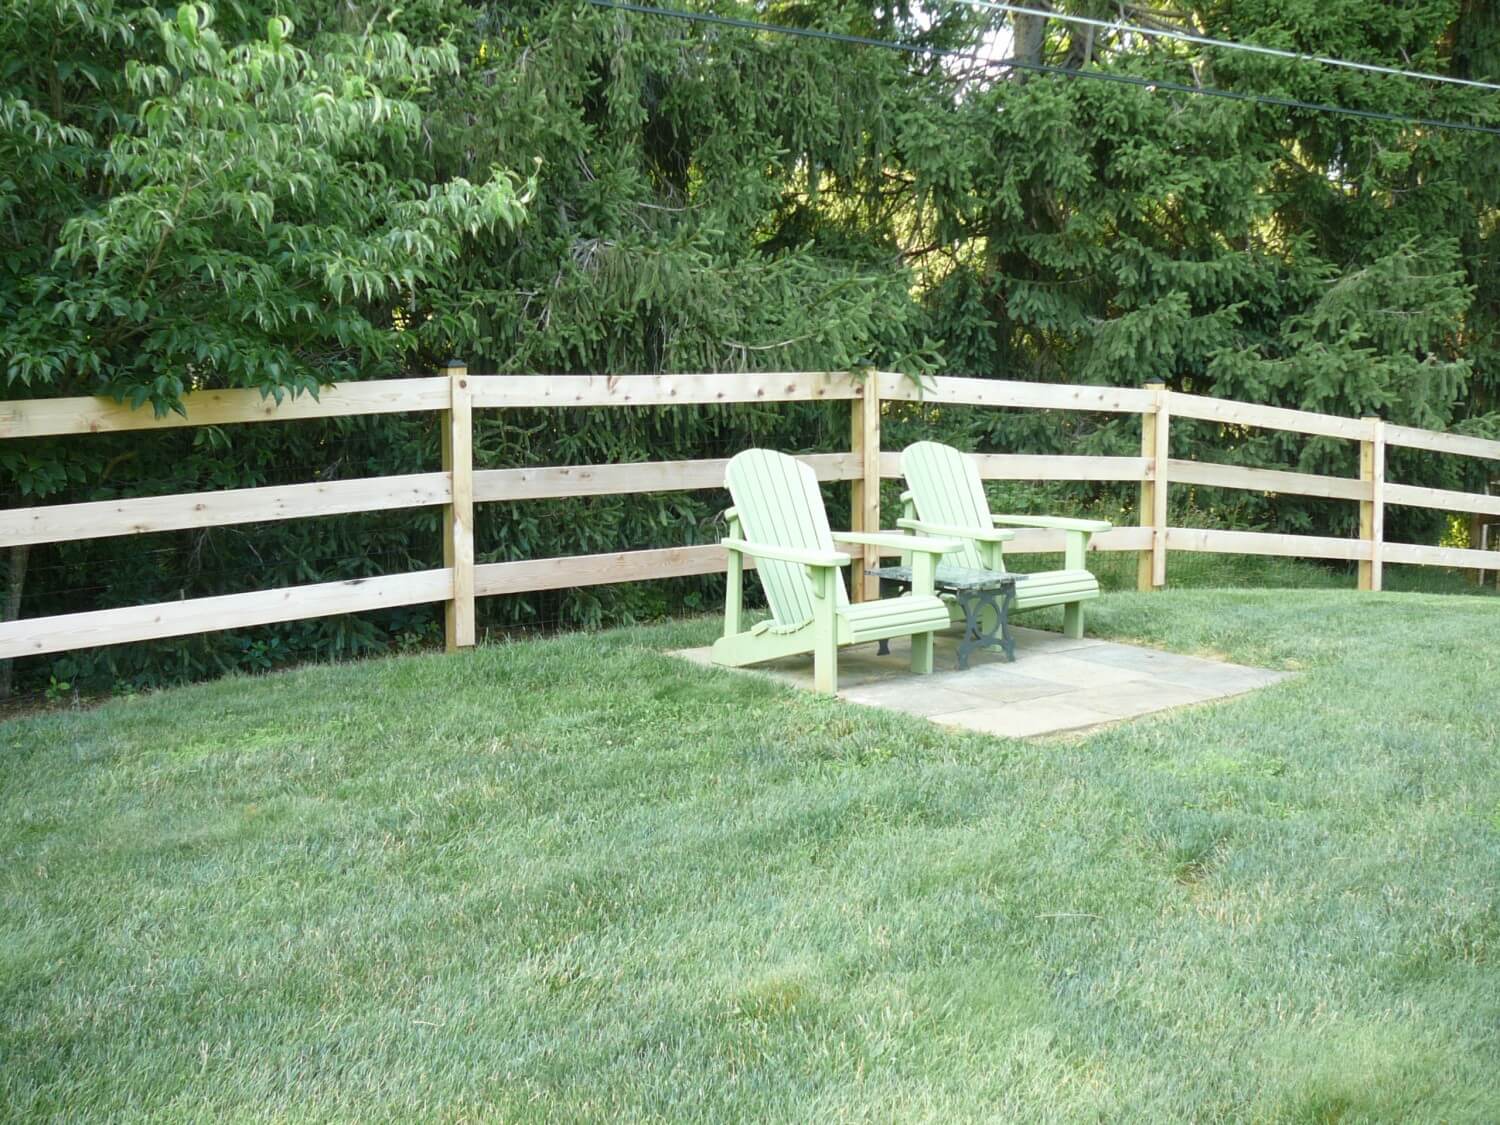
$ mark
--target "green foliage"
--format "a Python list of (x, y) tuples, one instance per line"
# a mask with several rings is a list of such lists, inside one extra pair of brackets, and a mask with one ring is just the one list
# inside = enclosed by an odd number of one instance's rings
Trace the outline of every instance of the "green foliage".
[[(104, 393), (163, 412), (188, 388), (238, 385), (281, 396), (344, 380), (398, 375), (458, 354), (476, 371), (530, 373), (840, 369), (868, 363), (903, 371), (1126, 384), (1161, 378), (1181, 390), (1500, 435), (1500, 146), (1493, 137), (1048, 76), (601, 10), (582, 2), (419, 0), (396, 9), (356, 0), (251, 0), (125, 9), (108, 0), (0, 0), (0, 351), (11, 396)], [(15, 502), (55, 502), (433, 468), (437, 445), (426, 422), (387, 418), (170, 436), (5, 443), (0, 470)], [(435, 563), (428, 516), (164, 536), (151, 567), (122, 563), (119, 541), (37, 549), (22, 611), (29, 615)], [(1500, 18), (1485, 4), (1430, 0), (1374, 8), (1348, 0), (1203, 1), (1151, 18), (1224, 38), (1483, 78), (1500, 78)], [(1495, 98), (1481, 92), (1174, 43), (1087, 34), (1056, 21), (1031, 21), (1017, 48), (1033, 60), (1399, 114), (1500, 125)], [(847, 422), (824, 409), (482, 414), (475, 439), (484, 467), (727, 455), (751, 441), (797, 450), (841, 448)], [(692, 495), (483, 506), (478, 547), (487, 561), (707, 540), (722, 496)], [(1007, 17), (968, 6), (838, 2), (742, 4), (753, 18), (964, 50), (978, 47)], [(904, 416), (893, 424), (995, 450), (1134, 453), (1132, 420), (950, 412)], [(84, 656), (90, 684), (247, 664), (246, 646), (277, 636), (276, 662), (349, 640), (327, 623)], [(1174, 428), (1174, 455), (1348, 475), (1354, 468), (1349, 444), (1184, 424)], [(715, 591), (706, 579), (663, 590), (604, 589), (483, 604), (493, 625), (589, 622), (651, 615)], [(1265, 495), (1181, 493), (1196, 517), (1238, 526), (1346, 534), (1353, 506)], [(1391, 474), (1410, 483), (1476, 489), (1483, 467), (1399, 453)], [(1393, 508), (1391, 534), (1416, 540), (1441, 534), (1441, 516)], [(1129, 505), (1116, 488), (1063, 487), (1061, 503)], [(374, 616), (353, 631), (372, 647), (415, 625)], [(1108, 6), (1072, 0), (1059, 7), (1101, 16)]]
[(460, 255), (464, 236), (520, 223), (524, 198), (508, 174), (493, 169), (479, 184), (460, 177), (432, 183), (416, 166), (422, 114), (412, 98), (458, 69), (452, 45), (414, 46), (396, 32), (317, 37), (308, 50), (295, 44), (289, 19), (268, 17), (263, 38), (227, 46), (213, 27), (210, 6), (188, 3), (166, 14), (148, 6), (126, 26), (127, 54), (115, 84), (130, 124), (105, 137), (44, 117), (26, 102), (15, 102), (6, 124), (7, 153), (36, 167), (46, 164), (43, 151), (71, 142), (80, 148), (71, 212), (36, 217), (60, 223), (50, 260), (10, 274), (1, 302), (15, 317), (0, 343), (11, 391), (108, 393), (137, 407), (149, 401), (158, 414), (177, 408), (184, 392), (204, 386), (250, 386), (278, 400), (328, 383), (398, 371), (413, 354), (416, 338), (396, 322)]

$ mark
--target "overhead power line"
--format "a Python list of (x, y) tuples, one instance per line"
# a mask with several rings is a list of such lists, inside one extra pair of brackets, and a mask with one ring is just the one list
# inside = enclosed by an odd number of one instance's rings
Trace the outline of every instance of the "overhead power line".
[(1142, 77), (1103, 70), (1071, 68), (1015, 59), (994, 59), (974, 53), (916, 43), (908, 43), (818, 29), (793, 27), (707, 13), (658, 7), (621, 0), (588, 0), (594, 7), (758, 32), (884, 49), (931, 58), (952, 59), (993, 69), (1010, 69), (1112, 83), (1155, 91), (1160, 90), (1291, 109), (1312, 111), (1429, 128), (1500, 136), (1500, 128), (1466, 122), (1410, 116), (1256, 93), (1250, 93)]
[(1312, 55), (1254, 44), (1219, 39), (1166, 28), (1150, 28), (1129, 24), (1119, 20), (1110, 21), (988, 0), (956, 0), (956, 2), (976, 8), (1018, 15), (1037, 16), (1069, 23), (1157, 38), (1163, 38), (1229, 50), (1235, 50), (1302, 62), (1314, 62), (1328, 66), (1500, 92), (1500, 84), (1366, 63), (1326, 56)]

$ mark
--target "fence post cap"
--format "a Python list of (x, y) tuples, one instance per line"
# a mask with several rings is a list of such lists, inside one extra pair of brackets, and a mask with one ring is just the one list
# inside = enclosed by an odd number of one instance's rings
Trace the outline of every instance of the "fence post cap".
[(467, 367), (466, 361), (456, 358), (450, 358), (442, 363), (441, 366), (448, 369), (463, 368)]

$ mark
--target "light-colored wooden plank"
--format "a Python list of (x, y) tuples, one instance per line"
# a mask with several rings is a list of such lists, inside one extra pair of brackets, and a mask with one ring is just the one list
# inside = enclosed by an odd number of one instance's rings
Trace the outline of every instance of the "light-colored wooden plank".
[(1358, 419), (1175, 392), (1170, 392), (1170, 410), (1179, 417), (1215, 421), (1231, 425), (1275, 429), (1307, 434), (1360, 440), (1368, 433), (1368, 424)]
[[(881, 530), (881, 411), (878, 376), (871, 370), (863, 381), (861, 398), (851, 403), (851, 451), (859, 459), (860, 473), (852, 481), (850, 530), (857, 532), (875, 532)], [(856, 569), (850, 577), (851, 597), (856, 602), (879, 599), (879, 580), (865, 575), (864, 571), (879, 565), (878, 547), (861, 545), (857, 548)]]
[(456, 359), (446, 366), (451, 406), (442, 416), (441, 449), (443, 468), (451, 479), (451, 499), (443, 514), (443, 537), (444, 563), (453, 573), (453, 596), (445, 607), (445, 647), (450, 652), (473, 646), (476, 641), (474, 574), (475, 563), (473, 501), (472, 400), (466, 366)]
[(1175, 528), (1167, 528), (1166, 538), (1169, 549), (1197, 552), (1352, 560), (1367, 559), (1370, 554), (1370, 545), (1362, 540), (1272, 533)]
[(0, 548), (115, 536), (419, 507), (447, 503), (450, 483), (443, 472), (336, 481), (10, 509), (0, 513)]
[[(476, 593), (481, 596), (513, 594), (725, 572), (727, 565), (725, 551), (715, 544), (483, 564), (476, 566)], [(1044, 529), (1023, 529), (1005, 546), (1008, 553), (1061, 553), (1064, 549), (1064, 532)], [(1124, 527), (1093, 535), (1089, 549), (1100, 551), (1135, 551), (1149, 545), (1150, 528)], [(880, 557), (895, 557), (899, 552), (880, 548)], [(746, 568), (753, 566), (753, 560), (745, 558)]]
[[(575, 466), (560, 466), (478, 471), (474, 472), (475, 502), (574, 497), (723, 488), (728, 458), (686, 461), (648, 462)], [(856, 480), (861, 470), (860, 459), (852, 453), (802, 455), (797, 459), (811, 466), (820, 481)]]
[[(714, 544), (482, 564), (476, 567), (476, 593), (481, 596), (512, 594), (724, 572), (727, 567), (726, 553), (721, 546)], [(751, 567), (754, 561), (746, 557), (744, 566)]]
[[(1149, 551), (1153, 537), (1151, 527), (1118, 527), (1091, 535), (1088, 547), (1090, 551), (1114, 552), (1119, 551)], [(1021, 553), (1061, 553), (1065, 550), (1066, 533), (1060, 530), (1046, 529), (1018, 529), (1015, 538), (1006, 542), (1003, 549), (1006, 555)]]
[(1387, 487), (1387, 444), (1385, 436), (1385, 422), (1376, 416), (1368, 419), (1372, 427), (1373, 453), (1373, 464), (1371, 476), (1372, 490), (1372, 533), (1371, 586), (1373, 590), (1383, 589), (1383, 568), (1385, 537), (1385, 511)]
[(1369, 545), (1369, 557), (1360, 561), (1358, 571), (1358, 589), (1378, 592), (1383, 586), (1382, 546), (1384, 534), (1385, 453), (1386, 449), (1383, 432), (1384, 422), (1377, 417), (1368, 417), (1364, 420), (1369, 428), (1369, 435), (1361, 444), (1360, 467), (1361, 480), (1370, 490), (1369, 498), (1360, 502), (1360, 538)]
[(1151, 409), (1154, 401), (1151, 390), (1140, 388), (1041, 383), (1011, 380), (947, 377), (930, 378), (920, 387), (902, 374), (882, 372), (878, 379), (882, 398), (936, 404), (972, 405), (1014, 408), (1045, 408), (1066, 410), (1133, 413)]
[(1500, 441), (1485, 439), (1457, 434), (1426, 430), (1387, 423), (1384, 428), (1386, 444), (1473, 457), (1500, 460)]
[(1384, 561), (1392, 563), (1479, 569), (1483, 568), (1494, 569), (1500, 561), (1500, 552), (1386, 542), (1383, 546)]
[(1166, 585), (1167, 553), (1169, 548), (1166, 532), (1168, 517), (1168, 496), (1170, 480), (1170, 428), (1172, 411), (1176, 396), (1165, 387), (1155, 390), (1157, 407), (1152, 435), (1153, 439), (1153, 463), (1156, 470), (1153, 476), (1151, 518), (1154, 531), (1151, 564), (1151, 580), (1153, 588), (1162, 588)]
[(358, 415), (446, 409), (448, 398), (446, 379), (429, 377), (349, 383), (321, 389), (317, 400), (306, 394), (286, 398), (279, 404), (254, 389), (199, 391), (183, 397), (187, 417), (174, 413), (158, 419), (147, 406), (137, 410), (103, 397), (59, 398), (0, 402), (0, 438), (52, 436), (88, 433), (170, 429), (189, 426), (300, 420)]
[[(1058, 529), (1018, 528), (1014, 537), (1004, 542), (1005, 555), (1064, 553), (1068, 534)], [(1090, 552), (1127, 552), (1144, 550), (1149, 552), (1152, 540), (1152, 529), (1148, 527), (1117, 527), (1091, 536), (1088, 547)], [(901, 553), (893, 549), (880, 548), (880, 558), (896, 558)]]
[(471, 376), (475, 407), (491, 408), (526, 407), (686, 405), (853, 399), (859, 396), (859, 384), (846, 372), (794, 372), (786, 373), (753, 373), (634, 375)]
[[(1155, 589), (1153, 561), (1156, 542), (1163, 528), (1149, 525), (1156, 517), (1157, 437), (1158, 413), (1161, 398), (1166, 390), (1163, 382), (1154, 382), (1146, 385), (1155, 398), (1151, 409), (1141, 413), (1141, 460), (1148, 462), (1149, 472), (1142, 477), (1138, 495), (1138, 518), (1148, 522), (1148, 540), (1137, 557), (1137, 592), (1149, 592)], [(1170, 465), (1166, 465), (1168, 472), (1170, 477)]]
[[(974, 453), (969, 455), (983, 480), (1054, 481), (1141, 481), (1151, 473), (1151, 459), (1147, 457), (1124, 457)], [(902, 479), (900, 452), (888, 452), (881, 455), (881, 475), (887, 479)]]
[(1500, 496), (1483, 495), (1431, 488), (1387, 483), (1384, 489), (1384, 497), (1387, 504), (1419, 507), (1450, 512), (1460, 512), (1500, 516)]
[(1175, 459), (1170, 462), (1169, 473), (1173, 483), (1338, 499), (1367, 500), (1372, 492), (1369, 483), (1354, 479)]
[(439, 601), (451, 598), (452, 582), (449, 570), (444, 569), (194, 599), (0, 623), (0, 659), (171, 637)]

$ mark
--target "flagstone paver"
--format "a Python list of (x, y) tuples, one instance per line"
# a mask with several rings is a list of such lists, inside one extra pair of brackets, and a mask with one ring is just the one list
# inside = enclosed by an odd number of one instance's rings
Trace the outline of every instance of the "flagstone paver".
[[(902, 711), (940, 724), (1007, 737), (1026, 737), (1078, 730), (1183, 706), (1213, 702), (1273, 684), (1291, 674), (1089, 638), (1074, 640), (1040, 630), (1016, 628), (1017, 661), (1010, 664), (999, 653), (977, 652), (968, 671), (956, 671), (957, 635), (939, 635), (936, 646), (937, 672), (920, 678), (909, 672), (909, 640), (892, 640), (890, 655), (878, 656), (875, 644), (841, 650), (839, 660), (839, 696), (849, 702)], [(770, 676), (804, 689), (812, 689), (812, 657), (793, 657), (738, 671)], [(700, 664), (711, 664), (707, 647), (676, 654)]]

